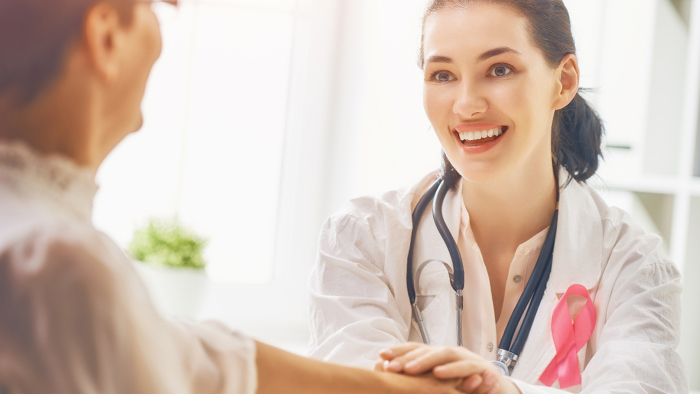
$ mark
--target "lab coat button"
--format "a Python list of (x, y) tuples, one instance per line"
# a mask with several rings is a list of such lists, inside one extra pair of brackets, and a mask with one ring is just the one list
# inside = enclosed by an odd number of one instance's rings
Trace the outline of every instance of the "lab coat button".
[(520, 283), (522, 279), (523, 278), (519, 275), (517, 275), (513, 277), (513, 281), (516, 283)]
[(488, 343), (487, 348), (488, 351), (491, 352), (493, 351), (494, 347), (493, 343)]

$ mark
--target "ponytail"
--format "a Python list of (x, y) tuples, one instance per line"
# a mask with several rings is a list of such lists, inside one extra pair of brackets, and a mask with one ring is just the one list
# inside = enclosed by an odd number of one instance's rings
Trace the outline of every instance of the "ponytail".
[(581, 95), (577, 94), (573, 100), (564, 108), (555, 112), (552, 130), (552, 152), (555, 170), (563, 166), (574, 180), (584, 182), (595, 174), (598, 167), (598, 159), (601, 154), (601, 141), (604, 128), (601, 120), (598, 115)]

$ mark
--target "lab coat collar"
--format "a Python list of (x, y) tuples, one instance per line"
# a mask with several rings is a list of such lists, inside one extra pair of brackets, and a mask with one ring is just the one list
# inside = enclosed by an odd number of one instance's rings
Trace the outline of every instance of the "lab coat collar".
[[(591, 290), (597, 286), (602, 270), (601, 254), (603, 239), (601, 215), (590, 193), (586, 190), (587, 186), (572, 180), (566, 185), (569, 173), (562, 167), (559, 174), (560, 187), (567, 186), (560, 192), (559, 215), (556, 239), (553, 255), (553, 264), (549, 284), (557, 294), (563, 294), (572, 284), (580, 284)], [(443, 207), (445, 213), (444, 219), (452, 235), (457, 239), (460, 227), (462, 200), (458, 186), (447, 193)], [(437, 178), (437, 172), (433, 172), (422, 179), (415, 187), (412, 202), (411, 211), (430, 184)], [(431, 204), (426, 211), (424, 219), (432, 221), (432, 215), (428, 215), (432, 206)]]
[[(558, 225), (553, 255), (553, 264), (549, 283), (557, 294), (563, 294), (572, 284), (580, 284), (591, 290), (597, 286), (601, 273), (601, 253), (603, 241), (602, 223), (600, 213), (590, 193), (586, 190), (587, 186), (572, 180), (560, 193)], [(569, 173), (562, 168), (559, 175), (560, 186), (564, 185), (569, 177)]]

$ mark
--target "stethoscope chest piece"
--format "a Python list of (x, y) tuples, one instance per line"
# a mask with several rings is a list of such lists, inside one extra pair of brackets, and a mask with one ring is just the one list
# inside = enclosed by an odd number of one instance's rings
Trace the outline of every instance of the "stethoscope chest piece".
[(510, 376), (516, 362), (518, 358), (518, 355), (504, 349), (499, 349), (497, 361), (496, 359), (489, 362), (496, 367), (500, 371), (503, 376)]

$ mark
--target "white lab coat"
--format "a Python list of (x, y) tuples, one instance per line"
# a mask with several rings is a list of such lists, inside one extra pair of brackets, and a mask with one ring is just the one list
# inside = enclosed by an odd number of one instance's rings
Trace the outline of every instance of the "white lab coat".
[[(551, 331), (551, 315), (557, 302), (573, 283), (587, 287), (598, 317), (595, 329), (587, 345), (578, 353), (583, 383), (566, 391), (588, 393), (687, 393), (688, 387), (681, 360), (676, 350), (679, 341), (681, 284), (678, 269), (663, 255), (661, 239), (656, 235), (644, 233), (623, 210), (608, 206), (589, 186), (572, 181), (560, 194), (559, 218), (552, 271), (544, 296), (526, 344), (511, 377), (523, 393), (558, 393), (561, 389), (543, 387), (538, 380), (556, 353)], [(411, 213), (419, 198), (437, 174), (430, 174), (410, 189), (389, 192), (380, 198), (363, 197), (353, 200), (326, 222), (321, 232), (318, 259), (310, 279), (311, 357), (348, 365), (371, 368), (377, 360), (379, 350), (409, 341), (423, 342), (416, 324), (413, 320), (406, 285), (406, 262), (412, 226)], [(454, 293), (443, 272), (441, 280), (433, 280), (424, 270), (417, 293), (432, 299), (422, 312), (433, 345), (456, 346), (456, 319)], [(414, 262), (436, 259), (452, 263), (427, 209), (418, 231)], [(460, 222), (461, 195), (450, 190), (444, 203), (445, 220), (456, 240)], [(445, 270), (438, 264), (431, 264), (433, 270)], [(566, 181), (568, 174), (563, 170), (559, 178)], [(467, 288), (464, 302), (469, 302)]]

